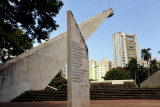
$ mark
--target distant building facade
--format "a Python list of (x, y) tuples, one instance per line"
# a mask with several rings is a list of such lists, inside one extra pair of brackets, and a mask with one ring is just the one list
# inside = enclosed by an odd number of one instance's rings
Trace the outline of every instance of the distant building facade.
[(67, 79), (67, 64), (65, 64), (65, 65), (62, 69), (62, 71), (61, 71), (64, 78)]
[(103, 78), (105, 75), (107, 71), (106, 72), (106, 67), (103, 65), (97, 65), (95, 68), (95, 80), (99, 81), (103, 81), (104, 79)]
[(93, 59), (89, 61), (89, 79), (95, 80), (95, 71), (96, 67), (95, 69), (96, 64), (96, 60)]
[(119, 67), (117, 66), (124, 67), (129, 63), (129, 61), (133, 58), (137, 58), (137, 60), (140, 60), (140, 55), (139, 44), (138, 44), (136, 39), (136, 35), (131, 35), (120, 32), (117, 33), (113, 35), (112, 34), (113, 48), (114, 63), (114, 67)]
[[(108, 60), (107, 58), (103, 58), (102, 61), (98, 62), (95, 62), (97, 61), (93, 59), (89, 61), (89, 79), (98, 80), (96, 81), (101, 81), (104, 79), (100, 77), (103, 77), (106, 73), (106, 72), (112, 69), (113, 67), (114, 69), (114, 64), (113, 62)], [(65, 65), (62, 69), (62, 71), (61, 71), (64, 78), (67, 79), (67, 64), (65, 64)], [(147, 68), (148, 67), (147, 63), (148, 62), (142, 59), (140, 60), (138, 60), (138, 64)], [(155, 60), (154, 59), (158, 62), (159, 62), (157, 57), (152, 57), (151, 60)]]
[(95, 62), (97, 61), (93, 59), (89, 61), (89, 78), (97, 81), (102, 81), (105, 80), (101, 77), (104, 77), (107, 72), (108, 71), (112, 69), (114, 65), (113, 66), (113, 62), (108, 60), (107, 58), (103, 58), (102, 61), (98, 62)]
[[(138, 60), (138, 64), (141, 66), (145, 67), (146, 69), (148, 66), (147, 61), (146, 61), (142, 59), (140, 60)], [(149, 68), (150, 66), (150, 61), (153, 60), (157, 60), (155, 61), (159, 62), (157, 57), (151, 57), (151, 59), (149, 61)]]

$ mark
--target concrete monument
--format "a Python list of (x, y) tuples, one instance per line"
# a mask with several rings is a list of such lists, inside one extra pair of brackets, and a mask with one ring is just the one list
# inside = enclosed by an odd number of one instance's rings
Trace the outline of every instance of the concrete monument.
[[(43, 90), (49, 83), (57, 74), (63, 67), (67, 62), (67, 32), (65, 32), (32, 49), (18, 56), (11, 60), (10, 60), (3, 64), (0, 64), (0, 102), (5, 102), (9, 101), (18, 96), (26, 91), (33, 90)], [(113, 9), (109, 9), (88, 20), (84, 22), (79, 25), (80, 30), (83, 36), (85, 41), (91, 36), (91, 35), (106, 18), (112, 16), (113, 14)]]
[(160, 88), (160, 71), (158, 71), (152, 75), (140, 84), (140, 88)]
[(88, 107), (89, 105), (90, 98), (89, 89), (89, 69), (88, 62), (89, 64), (88, 57), (88, 48), (83, 37), (79, 28), (70, 10), (67, 13), (67, 54), (68, 76), (68, 107)]

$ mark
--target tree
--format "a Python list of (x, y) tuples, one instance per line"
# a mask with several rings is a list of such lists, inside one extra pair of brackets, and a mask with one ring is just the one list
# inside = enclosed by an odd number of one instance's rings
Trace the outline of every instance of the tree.
[(23, 32), (21, 29), (16, 29), (18, 28), (15, 29), (11, 27), (12, 26), (8, 24), (3, 22), (4, 21), (0, 20), (0, 60), (2, 63), (5, 62), (10, 59), (13, 58), (13, 57), (18, 55), (31, 48), (32, 48), (33, 44), (32, 45), (32, 40), (27, 36)]
[(123, 71), (123, 68), (119, 66), (116, 68), (118, 71)]
[(137, 77), (137, 82), (136, 80), (137, 84), (138, 88), (142, 82), (147, 79), (147, 72), (146, 68), (145, 68), (142, 66), (138, 66)]
[(157, 62), (158, 68), (160, 71), (160, 62)]
[(148, 70), (148, 78), (150, 74), (149, 73), (149, 61), (151, 58), (151, 53), (149, 52), (151, 49), (152, 48), (148, 48), (146, 49), (142, 49), (141, 52), (141, 56), (146, 62), (147, 60)]
[(147, 77), (146, 69), (142, 66), (141, 66), (137, 63), (137, 59), (136, 58), (132, 58), (129, 63), (130, 64), (127, 64), (125, 69), (127, 69), (125, 70), (130, 72), (130, 75), (133, 80), (134, 79), (138, 87), (139, 85), (140, 87), (140, 83), (142, 83)]
[(61, 70), (55, 77), (49, 84), (49, 85), (58, 89), (67, 89), (67, 81), (63, 76)]
[[(1, 62), (4, 62), (10, 59), (14, 56), (18, 55), (31, 48), (32, 43), (36, 40), (41, 44), (41, 40), (48, 40), (49, 38), (49, 34), (59, 26), (54, 19), (63, 5), (63, 2), (59, 0), (1, 0), (0, 3), (0, 58)], [(21, 46), (24, 45), (26, 46)]]
[(113, 68), (113, 69), (107, 72), (103, 78), (105, 79), (103, 80), (121, 80), (130, 79), (130, 75), (129, 72), (128, 72), (123, 69), (120, 70), (120, 72), (117, 68)]
[(158, 62), (154, 59), (155, 60), (151, 60), (150, 65), (150, 69), (151, 75), (158, 71), (159, 69)]
[(136, 83), (137, 80), (137, 74), (138, 68), (137, 59), (136, 58), (132, 58), (129, 63), (130, 64), (126, 65), (126, 70), (130, 71), (132, 79), (133, 77)]
[(63, 5), (63, 2), (59, 0), (1, 0), (0, 3), (0, 18), (5, 22), (9, 24), (14, 28), (18, 28), (18, 27), (24, 30), (27, 36), (28, 36), (34, 40), (35, 39), (37, 39), (38, 42), (41, 42), (41, 40), (45, 40), (49, 39), (49, 33), (57, 29), (58, 25), (54, 19), (53, 18), (58, 14), (60, 9)]

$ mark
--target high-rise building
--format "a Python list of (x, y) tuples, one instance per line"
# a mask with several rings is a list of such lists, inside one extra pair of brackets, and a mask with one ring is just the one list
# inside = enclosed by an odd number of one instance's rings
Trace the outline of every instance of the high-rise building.
[(107, 68), (103, 65), (97, 65), (95, 68), (95, 80), (99, 81), (103, 81), (104, 79), (103, 78), (105, 75), (107, 71), (105, 69)]
[(89, 61), (89, 79), (95, 80), (95, 72), (96, 60), (93, 59)]
[(114, 67), (119, 67), (117, 66), (123, 67), (127, 66), (125, 65), (128, 64), (132, 57), (133, 58), (137, 58), (137, 61), (139, 57), (140, 58), (139, 44), (138, 44), (136, 39), (136, 35), (131, 35), (120, 32), (117, 33), (112, 36), (113, 45), (113, 49), (114, 63)]
[(138, 41), (136, 44), (137, 57), (138, 62), (140, 59), (141, 61), (140, 49)]
[(109, 70), (112, 70), (110, 69), (114, 68), (114, 63), (111, 61), (109, 61)]
[(107, 71), (111, 70), (113, 66), (113, 62), (108, 60), (108, 58), (103, 58), (102, 61), (98, 62), (97, 62), (93, 59), (89, 61), (89, 79), (91, 79), (99, 81), (105, 80), (101, 77), (104, 77), (107, 72)]

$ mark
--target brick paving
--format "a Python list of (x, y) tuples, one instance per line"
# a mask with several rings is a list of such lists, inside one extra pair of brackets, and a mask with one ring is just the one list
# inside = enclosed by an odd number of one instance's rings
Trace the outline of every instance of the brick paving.
[[(160, 107), (160, 100), (91, 100), (91, 104), (90, 107)], [(67, 101), (43, 101), (45, 102), (41, 101), (43, 102), (14, 102), (4, 103), (0, 103), (0, 107), (67, 107)]]
[(89, 107), (160, 107), (160, 100), (93, 100), (95, 101), (91, 100), (91, 106)]

